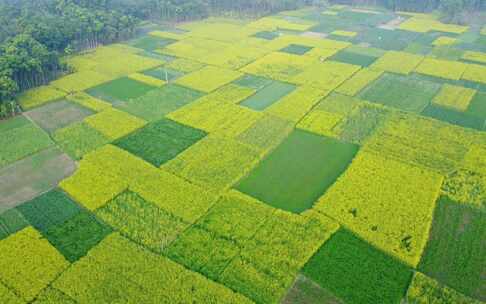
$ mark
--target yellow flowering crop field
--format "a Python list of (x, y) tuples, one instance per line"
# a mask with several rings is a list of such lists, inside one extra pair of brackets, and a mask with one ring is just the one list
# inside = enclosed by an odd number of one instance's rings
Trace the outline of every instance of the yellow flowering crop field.
[(0, 304), (182, 303), (263, 304), (326, 303), (353, 304), (453, 303), (470, 304), (486, 303), (484, 290), (486, 222), (486, 19), (470, 26), (447, 23), (436, 13), (393, 12), (383, 8), (325, 4), (255, 18), (228, 14), (177, 23), (156, 24), (146, 21), (135, 38), (64, 56), (61, 61), (71, 68), (66, 74), (15, 96), (22, 112), (12, 119), (0, 120)]

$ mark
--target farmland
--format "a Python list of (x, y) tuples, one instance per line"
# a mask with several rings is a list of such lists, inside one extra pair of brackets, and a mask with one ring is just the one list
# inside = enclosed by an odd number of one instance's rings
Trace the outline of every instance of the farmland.
[(207, 18), (196, 21), (152, 26), (131, 39), (63, 57), (73, 72), (16, 96), (23, 113), (0, 122), (0, 303), (82, 303), (285, 303), (391, 304), (410, 303), (486, 303), (486, 290), (486, 25), (465, 26), (441, 22), (435, 14), (418, 14), (338, 5), (287, 11), (256, 19)]

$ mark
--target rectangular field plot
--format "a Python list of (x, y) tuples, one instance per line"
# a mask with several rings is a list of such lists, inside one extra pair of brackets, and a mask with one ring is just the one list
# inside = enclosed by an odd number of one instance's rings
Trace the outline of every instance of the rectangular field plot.
[(273, 80), (263, 77), (248, 74), (246, 75), (245, 75), (233, 82), (234, 84), (245, 87), (253, 89), (258, 91), (259, 90), (271, 84), (272, 84)]
[(479, 304), (483, 302), (468, 297), (449, 287), (444, 285), (437, 281), (419, 272), (415, 272), (414, 276), (407, 291), (406, 300), (411, 303), (448, 303)]
[(391, 304), (399, 303), (407, 288), (413, 271), (394, 258), (385, 254), (347, 230), (341, 229), (330, 238), (309, 261), (302, 270), (304, 274), (334, 295), (348, 303), (367, 303), (372, 304), (376, 303)]
[(376, 61), (378, 57), (371, 56), (369, 55), (356, 53), (345, 49), (330, 57), (329, 59), (335, 61), (341, 62), (354, 65), (358, 65), (364, 67), (370, 66), (370, 65)]
[(161, 119), (166, 115), (186, 105), (203, 96), (204, 94), (198, 91), (174, 84), (169, 84), (157, 89), (153, 90), (142, 96), (124, 104), (117, 106), (122, 110), (148, 121), (155, 121)]
[(299, 213), (310, 208), (313, 204), (339, 176), (347, 167), (357, 151), (357, 146), (342, 143), (332, 139), (323, 137), (303, 131), (297, 130), (292, 133), (282, 144), (265, 159), (245, 178), (236, 186), (237, 189), (258, 199), (272, 206), (292, 212)]
[(165, 81), (169, 83), (183, 76), (185, 73), (180, 71), (169, 68), (163, 67), (158, 67), (153, 69), (141, 72), (145, 75), (153, 77), (157, 79)]
[(7, 121), (0, 123), (0, 147), (2, 147), (0, 154), (0, 168), (1, 168), (23, 158), (31, 155), (53, 145), (52, 141), (46, 133), (23, 116), (18, 116)]
[(157, 167), (170, 160), (207, 135), (204, 131), (198, 130), (178, 123), (173, 121), (164, 119), (147, 125), (141, 129), (127, 136), (116, 141), (114, 144), (121, 148), (126, 150), (143, 159)]
[(85, 119), (86, 123), (98, 131), (106, 137), (112, 140), (117, 139), (130, 133), (144, 126), (146, 123), (145, 121), (137, 117), (131, 115), (122, 111), (115, 109), (109, 109), (89, 117)]
[(46, 232), (49, 228), (63, 223), (76, 215), (81, 211), (81, 207), (74, 202), (62, 192), (58, 190), (52, 190), (39, 196), (34, 199), (19, 206), (17, 208), (23, 216), (33, 227), (42, 232)]
[(377, 80), (359, 94), (359, 97), (363, 99), (403, 110), (419, 113), (429, 104), (440, 89), (440, 85), (429, 81), (416, 79), (411, 77), (400, 76), (392, 74), (385, 74)]
[(67, 126), (73, 123), (81, 121), (86, 117), (95, 113), (94, 111), (72, 102), (65, 100), (64, 100), (48, 104), (26, 112), (25, 115), (28, 117), (48, 133), (52, 133), (59, 129)]
[(1, 240), (21, 230), (29, 225), (29, 223), (24, 217), (18, 210), (14, 208), (15, 209), (10, 209), (4, 212), (2, 210), (0, 213), (0, 240)]
[(303, 275), (299, 275), (292, 286), (288, 291), (287, 295), (284, 298), (281, 303), (284, 304), (307, 303), (321, 303), (340, 304), (344, 303), (335, 296), (312, 280), (308, 278)]
[(270, 84), (266, 86), (253, 95), (242, 101), (240, 105), (247, 107), (251, 109), (259, 111), (263, 110), (279, 100), (283, 97), (292, 92), (295, 88), (295, 86), (291, 84), (275, 81)]
[(431, 104), (424, 109), (421, 114), (422, 115), (429, 117), (466, 128), (470, 128), (478, 130), (486, 130), (485, 118), (480, 118), (473, 115), (471, 113), (458, 111), (448, 108)]
[(145, 200), (137, 194), (130, 191), (126, 191), (115, 198), (103, 207), (96, 211), (96, 215), (123, 235), (133, 240), (139, 244), (156, 252), (161, 252), (186, 229), (189, 225), (181, 220), (181, 219), (170, 214), (161, 209), (154, 204)]
[(135, 40), (130, 42), (130, 45), (134, 47), (142, 49), (147, 51), (151, 51), (162, 48), (168, 45), (177, 41), (178, 40), (167, 38), (162, 38), (150, 35), (148, 35)]
[(87, 254), (89, 250), (93, 248), (109, 234), (113, 231), (104, 223), (100, 221), (92, 214), (87, 211), (83, 210), (75, 215), (63, 222), (59, 224), (52, 226), (47, 230), (42, 233), (49, 241), (65, 258), (67, 260), (72, 263), (78, 260)]
[(351, 230), (374, 246), (400, 259), (409, 265), (416, 266), (425, 247), (431, 222), (436, 199), (442, 183), (442, 175), (396, 161), (387, 159), (368, 152), (360, 152), (347, 170), (329, 190), (321, 197), (316, 205), (316, 209), (346, 225)]
[(217, 190), (227, 189), (253, 168), (259, 160), (260, 156), (257, 150), (245, 145), (230, 139), (222, 139), (215, 136), (208, 136), (191, 147), (169, 162), (165, 164), (162, 168), (202, 186), (208, 186)]
[(75, 163), (66, 155), (56, 148), (50, 148), (19, 161), (6, 168), (0, 170), (0, 213), (5, 210), (13, 207), (33, 198), (42, 193), (56, 186), (59, 181), (72, 174), (76, 168)]
[(72, 124), (64, 128), (58, 130), (54, 133), (53, 137), (61, 149), (72, 158), (78, 160), (82, 158), (87, 153), (107, 143), (111, 140), (103, 135), (103, 134), (84, 122)]
[(69, 264), (57, 250), (32, 227), (27, 227), (5, 239), (0, 241), (0, 251), (2, 254), (0, 261), (0, 275), (2, 278), (2, 283), (5, 282), (15, 293), (21, 297), (24, 302), (30, 302), (45, 288), (63, 272), (69, 265)]
[(442, 197), (438, 202), (435, 212), (429, 240), (421, 261), (419, 267), (421, 271), (443, 284), (447, 285), (466, 295), (482, 301), (486, 300), (482, 279), (486, 265), (484, 258), (486, 251), (483, 243), (486, 236), (486, 229), (484, 223), (486, 217), (485, 213)]
[(93, 96), (107, 101), (113, 103), (126, 102), (141, 96), (156, 88), (156, 87), (137, 81), (127, 77), (123, 77), (107, 83), (105, 83), (87, 90), (87, 94), (88, 93)]
[(224, 69), (209, 66), (190, 74), (188, 74), (176, 80), (177, 84), (191, 88), (199, 91), (208, 93), (217, 89), (233, 81), (243, 75), (240, 72)]
[(222, 285), (216, 283), (171, 261), (165, 257), (153, 253), (144, 249), (118, 234), (114, 233), (106, 238), (89, 252), (86, 258), (75, 263), (54, 282), (51, 286), (79, 303), (104, 303), (109, 302), (116, 298), (128, 303), (175, 303), (179, 302), (218, 303), (251, 304), (250, 300)]

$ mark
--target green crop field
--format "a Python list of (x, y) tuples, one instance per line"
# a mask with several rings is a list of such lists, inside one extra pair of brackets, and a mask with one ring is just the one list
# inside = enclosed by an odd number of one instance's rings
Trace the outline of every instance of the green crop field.
[[(392, 11), (377, 7), (326, 5), (270, 14), (260, 18), (240, 17), (230, 14), (158, 24), (146, 20), (132, 33), (109, 40), (121, 41), (78, 52), (70, 46), (60, 50), (70, 73), (17, 95), (19, 114), (4, 120), (0, 115), (0, 304), (80, 304), (127, 303), (214, 304), (486, 304), (486, 19), (472, 26), (446, 23), (436, 14)], [(179, 7), (165, 14), (180, 15)], [(7, 83), (0, 73), (0, 90)], [(16, 51), (0, 49), (0, 55)], [(153, 17), (148, 6), (145, 13)]]

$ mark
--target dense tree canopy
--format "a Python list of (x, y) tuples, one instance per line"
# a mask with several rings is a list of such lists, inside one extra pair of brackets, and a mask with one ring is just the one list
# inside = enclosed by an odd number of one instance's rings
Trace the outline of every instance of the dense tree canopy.
[[(68, 67), (62, 65), (59, 60), (60, 56), (106, 43), (129, 38), (134, 35), (136, 26), (140, 20), (181, 21), (203, 18), (211, 15), (231, 12), (251, 16), (259, 16), (283, 10), (295, 9), (303, 5), (310, 5), (328, 1), (322, 0), (35, 0), (0, 0), (0, 113), (11, 112), (11, 107), (15, 105), (10, 102), (18, 92), (32, 87), (44, 84), (66, 72)], [(338, 3), (372, 5), (381, 5), (394, 10), (403, 10), (424, 11), (440, 8), (447, 14), (453, 15), (464, 9), (476, 10), (486, 6), (486, 0), (330, 0)]]

